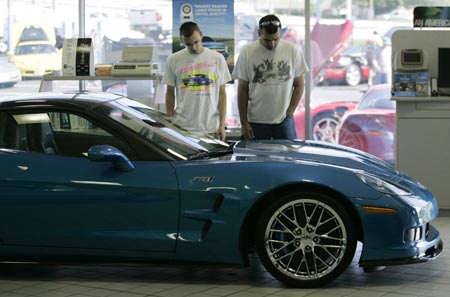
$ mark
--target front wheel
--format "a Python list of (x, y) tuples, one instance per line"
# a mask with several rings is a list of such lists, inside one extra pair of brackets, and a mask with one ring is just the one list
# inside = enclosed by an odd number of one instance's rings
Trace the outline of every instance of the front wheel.
[(321, 114), (320, 114), (315, 117), (312, 129), (313, 137), (314, 140), (327, 142), (332, 143), (336, 143), (336, 129), (340, 118), (331, 112), (326, 112)]
[(256, 235), (256, 248), (261, 261), (267, 270), (277, 279), (289, 285), (297, 287), (316, 287), (325, 285), (343, 273), (352, 261), (356, 247), (356, 233), (351, 220), (345, 209), (333, 197), (316, 192), (298, 192), (285, 195), (277, 199), (265, 210), (260, 218)]

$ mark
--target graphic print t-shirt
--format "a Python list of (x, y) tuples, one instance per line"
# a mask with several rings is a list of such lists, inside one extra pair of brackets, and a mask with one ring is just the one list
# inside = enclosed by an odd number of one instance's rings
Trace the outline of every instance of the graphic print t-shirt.
[(167, 61), (163, 79), (163, 83), (176, 87), (176, 105), (174, 121), (182, 127), (196, 134), (202, 134), (215, 133), (219, 127), (218, 96), (220, 86), (231, 80), (231, 78), (225, 58), (219, 53), (204, 47), (204, 51), (200, 54), (190, 54), (186, 48), (171, 55)]
[(289, 105), (293, 88), (293, 82), (295, 78), (300, 76), (307, 72), (308, 68), (301, 53), (295, 44), (281, 39), (275, 50), (269, 50), (256, 41), (250, 44), (241, 51), (233, 72), (233, 78), (237, 79), (241, 79), (249, 82), (249, 97), (248, 118), (250, 122), (269, 124), (276, 124), (282, 122), (285, 118), (287, 109)]

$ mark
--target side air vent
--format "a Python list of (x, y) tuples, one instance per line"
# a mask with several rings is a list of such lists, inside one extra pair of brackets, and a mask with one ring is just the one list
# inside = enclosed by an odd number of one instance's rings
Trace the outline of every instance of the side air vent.
[(212, 224), (210, 220), (208, 220), (204, 225), (202, 229), (201, 235), (201, 239), (202, 241), (205, 240), (207, 234), (211, 226), (211, 224)]
[(212, 211), (215, 213), (217, 213), (220, 208), (222, 204), (224, 199), (223, 195), (220, 195), (215, 201), (214, 205), (213, 206)]

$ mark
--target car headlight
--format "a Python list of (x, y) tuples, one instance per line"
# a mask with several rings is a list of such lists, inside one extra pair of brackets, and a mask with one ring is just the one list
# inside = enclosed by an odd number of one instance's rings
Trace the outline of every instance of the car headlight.
[(377, 191), (385, 194), (401, 196), (411, 195), (411, 192), (405, 190), (396, 185), (393, 184), (374, 176), (366, 173), (360, 172), (355, 172), (355, 175), (363, 182)]
[(434, 209), (432, 203), (424, 200), (414, 195), (410, 192), (395, 185), (369, 174), (360, 172), (356, 172), (355, 175), (359, 178), (366, 184), (378, 191), (383, 193), (393, 195), (397, 195), (404, 202), (410, 206), (415, 209), (418, 218), (420, 223), (427, 222), (431, 220), (433, 216)]

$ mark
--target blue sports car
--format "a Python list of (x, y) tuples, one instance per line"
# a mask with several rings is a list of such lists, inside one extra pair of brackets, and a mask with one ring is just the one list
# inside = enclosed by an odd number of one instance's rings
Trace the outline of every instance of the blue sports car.
[(357, 242), (361, 242), (360, 266), (368, 272), (378, 266), (422, 262), (435, 258), (443, 251), (440, 235), (431, 223), (438, 213), (438, 205), (432, 194), (417, 181), (397, 171), (389, 164), (368, 154), (341, 146), (311, 141), (245, 141), (229, 143), (204, 137), (197, 137), (172, 124), (170, 118), (146, 106), (116, 94), (87, 92), (83, 93), (42, 93), (23, 98), (0, 99), (0, 261), (106, 263), (169, 261), (234, 265), (249, 265), (249, 254), (256, 253), (267, 270), (280, 281), (295, 287), (316, 287), (328, 283), (344, 272), (354, 256)]

